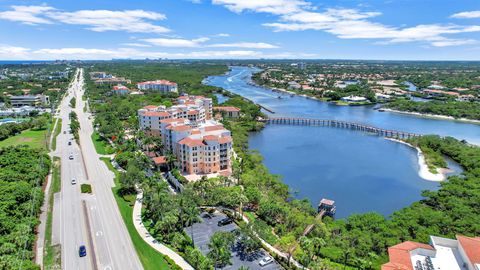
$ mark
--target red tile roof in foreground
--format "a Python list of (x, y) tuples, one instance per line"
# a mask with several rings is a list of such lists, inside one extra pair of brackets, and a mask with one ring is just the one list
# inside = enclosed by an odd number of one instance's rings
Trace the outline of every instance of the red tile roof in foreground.
[(458, 235), (456, 237), (466, 254), (466, 255), (470, 261), (473, 265), (478, 264), (480, 264), (480, 237), (470, 237)]
[(224, 129), (223, 125), (216, 125), (212, 126), (207, 126), (205, 127), (205, 131), (213, 131), (220, 130)]
[(404, 242), (388, 248), (388, 252), (390, 260), (388, 263), (382, 265), (382, 270), (414, 270), (411, 260), (410, 252), (416, 249), (423, 248), (421, 249), (435, 250), (431, 245), (420, 243), (409, 241)]
[(152, 158), (152, 160), (155, 164), (156, 165), (166, 164), (167, 163), (166, 158), (165, 156), (158, 156), (160, 157), (156, 157)]
[(221, 144), (228, 143), (232, 142), (232, 137), (230, 136), (223, 136), (225, 137), (220, 137), (218, 141)]

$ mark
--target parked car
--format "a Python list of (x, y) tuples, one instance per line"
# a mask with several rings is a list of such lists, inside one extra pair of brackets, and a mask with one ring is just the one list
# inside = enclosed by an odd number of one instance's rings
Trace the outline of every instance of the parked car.
[(272, 257), (271, 256), (267, 256), (263, 258), (262, 259), (259, 263), (260, 266), (262, 267), (267, 265), (273, 262), (274, 261)]
[(85, 257), (86, 255), (86, 247), (83, 245), (82, 244), (79, 248), (79, 256), (81, 257)]
[(219, 221), (218, 221), (217, 225), (220, 226), (224, 226), (232, 223), (234, 221), (231, 218), (227, 217), (223, 219)]

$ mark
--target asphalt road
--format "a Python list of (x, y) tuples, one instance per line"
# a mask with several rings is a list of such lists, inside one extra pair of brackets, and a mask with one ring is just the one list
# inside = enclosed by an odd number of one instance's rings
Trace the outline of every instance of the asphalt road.
[[(57, 150), (54, 154), (62, 158), (61, 168), (62, 184), (60, 210), (61, 215), (60, 220), (60, 236), (62, 248), (62, 269), (96, 269), (108, 270), (115, 269), (123, 269), (128, 270), (143, 269), (119, 211), (111, 189), (114, 185), (113, 174), (100, 159), (94, 148), (91, 136), (93, 129), (89, 114), (82, 111), (85, 103), (82, 99), (83, 93), (83, 70), (79, 69), (81, 80), (75, 80), (68, 92), (68, 96), (61, 102), (59, 115), (62, 119), (62, 131), (57, 138)], [(69, 106), (69, 101), (74, 95), (77, 101), (75, 111), (77, 113), (81, 128), (79, 133), (80, 137), (81, 147), (76, 144), (71, 134), (62, 132), (69, 129), (69, 114), (72, 109)], [(93, 195), (81, 194), (79, 186), (84, 182), (92, 185)], [(79, 245), (85, 245), (87, 249), (87, 257), (80, 258), (78, 252)], [(86, 202), (89, 225), (87, 228), (87, 219), (82, 208), (82, 201)], [(72, 185), (71, 179), (76, 178), (77, 185)], [(89, 237), (93, 238), (93, 246), (89, 245)], [(69, 160), (70, 153), (74, 156), (74, 160)], [(72, 145), (68, 145), (68, 140), (72, 140)], [(93, 250), (95, 254), (95, 263), (93, 259)]]

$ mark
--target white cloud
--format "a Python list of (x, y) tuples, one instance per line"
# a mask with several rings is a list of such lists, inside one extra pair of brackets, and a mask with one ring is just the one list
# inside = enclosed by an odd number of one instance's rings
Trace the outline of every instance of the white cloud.
[(214, 37), (230, 37), (231, 35), (227, 33), (221, 33), (214, 35)]
[(160, 13), (141, 10), (125, 10), (121, 11), (103, 10), (81, 10), (70, 12), (63, 11), (44, 5), (42, 6), (10, 6), (14, 10), (0, 12), (0, 19), (22, 22), (21, 23), (34, 25), (39, 24), (45, 24), (60, 23), (85, 26), (90, 30), (98, 32), (111, 31), (120, 31), (144, 33), (165, 33), (170, 31), (168, 28), (154, 24), (148, 21), (162, 20), (167, 19), (165, 15)]
[(241, 42), (239, 43), (231, 43), (215, 44), (207, 45), (207, 47), (222, 48), (242, 48), (261, 49), (268, 49), (279, 48), (278, 46), (267, 43), (260, 42), (258, 43), (245, 42)]
[(188, 39), (158, 38), (154, 38), (142, 39), (142, 41), (144, 41), (156, 46), (165, 47), (199, 47), (205, 42), (209, 40), (209, 38), (208, 38), (203, 37), (203, 38), (194, 39), (190, 40)]
[(29, 48), (15, 46), (5, 45), (0, 44), (0, 59), (9, 60), (24, 59), (28, 59), (29, 55), (28, 54), (30, 50)]
[[(263, 1), (253, 0), (211, 0), (215, 4), (222, 5), (234, 12), (239, 13), (244, 11), (261, 12), (279, 16), (277, 22), (265, 23), (263, 25), (272, 29), (276, 32), (285, 31), (300, 31), (311, 30), (324, 31), (342, 39), (379, 39), (385, 41), (376, 43), (383, 44), (387, 44), (405, 42), (424, 42), (436, 47), (445, 46), (466, 45), (472, 43), (471, 39), (460, 39), (447, 37), (447, 35), (451, 35), (463, 33), (480, 32), (480, 26), (439, 25), (439, 24), (420, 25), (408, 27), (399, 27), (386, 25), (372, 21), (372, 18), (382, 15), (380, 12), (372, 11), (363, 12), (356, 9), (346, 8), (328, 8), (323, 11), (317, 11), (313, 5), (309, 2), (301, 0), (267, 0)], [(480, 17), (480, 11), (474, 11), (455, 14), (451, 17), (464, 18)]]
[(479, 43), (475, 40), (469, 39), (447, 39), (445, 40), (435, 41), (431, 43), (432, 46), (439, 47), (455, 46), (471, 44), (475, 44)]
[(150, 47), (152, 46), (148, 44), (138, 43), (122, 43), (121, 45), (125, 46), (134, 47)]
[(295, 12), (299, 12), (305, 9), (310, 8), (311, 4), (308, 2), (301, 0), (212, 0), (212, 3), (218, 5), (222, 5), (233, 12), (239, 13), (248, 10), (256, 12), (269, 13), (278, 15), (285, 14), (289, 14)]
[(0, 19), (20, 22), (24, 24), (34, 25), (39, 24), (49, 24), (53, 23), (48, 19), (41, 16), (46, 12), (54, 10), (54, 8), (47, 6), (17, 6), (15, 5), (10, 7), (14, 10), (0, 12)]
[(451, 14), (451, 18), (461, 18), (465, 19), (480, 18), (480, 10), (476, 11), (471, 11), (456, 13), (452, 15)]

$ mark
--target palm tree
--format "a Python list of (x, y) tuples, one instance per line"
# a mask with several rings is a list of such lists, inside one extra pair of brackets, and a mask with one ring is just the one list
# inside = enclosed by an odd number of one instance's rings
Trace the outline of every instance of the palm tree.
[(167, 152), (166, 156), (167, 166), (168, 164), (168, 169), (171, 170), (174, 166), (174, 165), (177, 160), (176, 156), (170, 151), (168, 152)]

